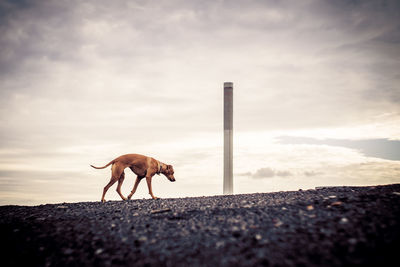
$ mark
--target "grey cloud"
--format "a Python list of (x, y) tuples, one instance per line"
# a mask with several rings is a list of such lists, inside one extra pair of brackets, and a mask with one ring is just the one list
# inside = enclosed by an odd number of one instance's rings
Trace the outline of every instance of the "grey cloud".
[(31, 171), (21, 170), (16, 170), (10, 171), (0, 170), (0, 205), (11, 204), (19, 204), (26, 205), (71, 201), (76, 201), (79, 196), (80, 200), (94, 198), (93, 188), (100, 187), (99, 183), (99, 179), (91, 179), (84, 172), (68, 171), (45, 171), (35, 170)]
[(310, 171), (305, 171), (304, 174), (305, 176), (310, 177), (318, 175), (322, 175), (323, 174), (322, 172)]
[(73, 5), (69, 5), (65, 2), (33, 1), (27, 1), (26, 3), (15, 6), (9, 2), (5, 5), (8, 15), (2, 18), (2, 22), (0, 44), (3, 48), (0, 53), (0, 75), (9, 75), (18, 71), (35, 72), (41, 71), (38, 68), (40, 62), (52, 61), (61, 62), (78, 60), (79, 43), (83, 39), (77, 33), (76, 29), (81, 24), (73, 15)]
[(293, 175), (288, 171), (277, 171), (276, 174), (276, 176), (285, 177)]
[(0, 176), (3, 180), (7, 178), (12, 179), (20, 177), (29, 177), (32, 179), (40, 179), (38, 178), (45, 180), (56, 180), (60, 177), (70, 177), (71, 181), (74, 180), (73, 177), (77, 177), (74, 179), (80, 179), (80, 173), (75, 171), (59, 171), (55, 172), (49, 171), (36, 171), (16, 170), (0, 170)]
[(262, 168), (260, 169), (259, 169), (253, 174), (252, 175), (253, 178), (267, 178), (275, 176), (275, 171), (270, 168)]
[(240, 174), (240, 175), (245, 176), (251, 176), (251, 177), (256, 179), (263, 178), (269, 178), (278, 176), (279, 177), (283, 177), (292, 176), (292, 173), (286, 170), (276, 170), (266, 167), (268, 168), (261, 168), (259, 169), (254, 173), (249, 172)]
[[(141, 89), (154, 90), (164, 97), (171, 90), (159, 85), (172, 80), (170, 86), (175, 87), (182, 76), (210, 79), (207, 69), (215, 73), (232, 73), (239, 77), (248, 77), (237, 90), (253, 92), (239, 101), (238, 106), (252, 106), (237, 113), (239, 129), (260, 129), (268, 125), (273, 128), (290, 128), (335, 125), (340, 125), (344, 119), (358, 121), (367, 120), (368, 115), (379, 113), (383, 106), (375, 102), (376, 97), (394, 104), (389, 108), (398, 109), (398, 94), (395, 86), (397, 61), (390, 62), (379, 44), (398, 35), (399, 23), (395, 18), (399, 9), (396, 1), (379, 2), (375, 1), (350, 2), (312, 1), (305, 3), (294, 3), (290, 1), (203, 1), (175, 1), (163, 2), (156, 6), (148, 2), (134, 1), (117, 1), (112, 3), (92, 2), (41, 2), (29, 1), (16, 4), (6, 1), (2, 8), (10, 15), (4, 17), (0, 40), (3, 52), (0, 57), (0, 73), (7, 74), (9, 82), (3, 82), (1, 94), (3, 101), (8, 102), (10, 95), (19, 92), (40, 97), (58, 98), (77, 102), (91, 110), (97, 108), (87, 103), (93, 99), (103, 108), (106, 102), (115, 102), (136, 105), (155, 101), (155, 97), (140, 96)], [(120, 75), (138, 83), (125, 90), (131, 94), (112, 88), (91, 92), (89, 88), (79, 88), (81, 77), (76, 73), (100, 70), (106, 65), (108, 71), (116, 71), (112, 78), (118, 81)], [(347, 66), (348, 76), (361, 75), (368, 77), (368, 87), (360, 91), (342, 87), (335, 75), (340, 76), (346, 84), (346, 76), (337, 72)], [(56, 90), (53, 85), (57, 79), (52, 72), (54, 65), (69, 69), (62, 75), (76, 81)], [(329, 83), (314, 80), (312, 76), (315, 69), (327, 67), (332, 77)], [(259, 56), (271, 53), (280, 53), (291, 50), (286, 59), (276, 64)], [(218, 113), (217, 101), (212, 101), (206, 109), (191, 113), (189, 117), (197, 116), (196, 122), (204, 117), (203, 112)], [(322, 65), (297, 64), (297, 53), (322, 60)], [(187, 97), (175, 105), (185, 105), (196, 91), (181, 85), (180, 95), (187, 93)], [(237, 56), (241, 50), (256, 51), (248, 56), (250, 65)], [(222, 63), (226, 57), (233, 58), (228, 70)], [(271, 88), (275, 94), (265, 95), (265, 88)], [(309, 83), (317, 83), (313, 91), (306, 87)], [(256, 77), (247, 75), (246, 68), (251, 73), (261, 72)], [(211, 124), (209, 130), (219, 126), (216, 121)], [(271, 41), (284, 50), (276, 51)], [(106, 110), (115, 110), (115, 106), (106, 106)], [(195, 106), (199, 108), (204, 101), (199, 101)], [(259, 80), (254, 86), (250, 85), (253, 80)], [(44, 81), (49, 81), (49, 85), (41, 86)], [(364, 110), (367, 115), (361, 115), (360, 110)], [(376, 48), (370, 49), (373, 41)], [(106, 88), (113, 84), (105, 84)]]
[(319, 139), (304, 137), (282, 136), (277, 139), (280, 144), (301, 144), (324, 145), (337, 146), (350, 148), (359, 150), (367, 156), (391, 160), (400, 160), (400, 141), (396, 140), (380, 139), (352, 140), (338, 139)]
[[(52, 186), (52, 190), (65, 190), (71, 192), (71, 193), (78, 189), (78, 190), (85, 191), (82, 188), (82, 180), (88, 179), (86, 178), (84, 173), (73, 171), (40, 171), (34, 170), (30, 171), (22, 170), (0, 170), (0, 194), (10, 192), (26, 192), (33, 189), (39, 192), (41, 191), (45, 191), (47, 187)], [(87, 184), (90, 181), (86, 181)]]

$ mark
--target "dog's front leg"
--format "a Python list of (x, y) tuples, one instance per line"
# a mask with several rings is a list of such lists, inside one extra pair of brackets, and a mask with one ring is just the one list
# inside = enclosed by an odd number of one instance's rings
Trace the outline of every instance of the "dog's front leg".
[(131, 192), (128, 196), (129, 201), (130, 200), (132, 196), (136, 191), (139, 184), (141, 180), (142, 179), (138, 177), (140, 176), (137, 176), (134, 186)]
[(153, 199), (157, 199), (159, 198), (155, 197), (152, 191), (152, 186), (151, 184), (152, 180), (152, 176), (147, 176), (146, 178), (147, 186), (148, 184), (149, 193)]

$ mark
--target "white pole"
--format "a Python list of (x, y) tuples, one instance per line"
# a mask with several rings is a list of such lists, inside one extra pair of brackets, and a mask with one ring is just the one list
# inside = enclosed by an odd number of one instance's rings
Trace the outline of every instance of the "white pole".
[(224, 85), (224, 173), (223, 190), (223, 194), (233, 194), (233, 82), (225, 82)]

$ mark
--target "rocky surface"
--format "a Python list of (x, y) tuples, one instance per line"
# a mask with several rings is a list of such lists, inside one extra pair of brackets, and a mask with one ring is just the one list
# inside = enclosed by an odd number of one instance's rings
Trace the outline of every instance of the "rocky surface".
[(2, 266), (94, 266), (144, 266), (233, 266), (333, 266), (356, 265), (386, 266), (395, 265), (400, 244), (400, 184), (371, 187), (332, 187), (315, 190), (222, 196), (154, 200), (148, 199), (124, 201), (69, 203), (34, 206), (0, 206), (1, 251)]

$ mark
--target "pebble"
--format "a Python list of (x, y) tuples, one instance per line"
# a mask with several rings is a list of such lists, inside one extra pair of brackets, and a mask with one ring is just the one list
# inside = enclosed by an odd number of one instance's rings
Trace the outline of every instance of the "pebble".
[(65, 248), (67, 249), (64, 249), (63, 253), (66, 255), (71, 255), (74, 251), (74, 250), (70, 248)]
[(348, 239), (348, 241), (351, 245), (355, 245), (357, 243), (357, 239), (355, 238), (352, 238)]
[(347, 218), (343, 217), (343, 219), (342, 217), (339, 223), (341, 224), (345, 224), (348, 223), (349, 220)]
[(169, 212), (172, 210), (169, 208), (162, 208), (164, 209), (159, 209), (153, 210), (149, 213), (153, 214), (155, 214)]
[(239, 227), (235, 226), (232, 226), (231, 229), (232, 232), (236, 232), (240, 230)]
[(138, 240), (142, 242), (146, 242), (147, 241), (147, 237), (145, 236), (140, 236)]
[(226, 244), (225, 243), (224, 241), (218, 241), (217, 243), (216, 241), (215, 247), (218, 248), (222, 247)]
[(274, 225), (275, 227), (279, 227), (284, 224), (283, 223), (280, 219), (275, 219), (274, 222), (275, 220)]
[(102, 253), (103, 251), (103, 249), (102, 248), (98, 248), (95, 252), (96, 255), (98, 255)]

